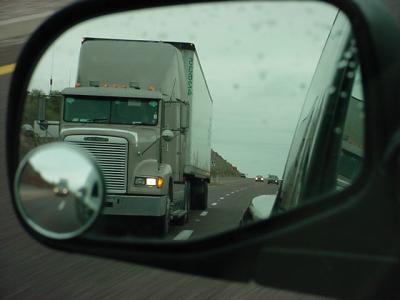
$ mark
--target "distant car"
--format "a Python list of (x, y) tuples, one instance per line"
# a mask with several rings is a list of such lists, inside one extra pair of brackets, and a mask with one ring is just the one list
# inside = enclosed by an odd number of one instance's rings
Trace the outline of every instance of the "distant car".
[(240, 176), (242, 178), (246, 178), (246, 175), (243, 173), (241, 173)]
[(56, 184), (53, 189), (54, 194), (58, 196), (66, 196), (69, 194), (68, 181), (65, 179), (60, 179), (59, 183)]
[(64, 187), (61, 187), (57, 186), (53, 188), (53, 191), (55, 195), (60, 196), (66, 196), (70, 193), (69, 192), (68, 188)]
[(260, 175), (258, 175), (255, 177), (255, 181), (258, 182), (264, 182), (264, 177)]
[(279, 186), (279, 178), (275, 175), (269, 175), (267, 181), (268, 184), (278, 184)]

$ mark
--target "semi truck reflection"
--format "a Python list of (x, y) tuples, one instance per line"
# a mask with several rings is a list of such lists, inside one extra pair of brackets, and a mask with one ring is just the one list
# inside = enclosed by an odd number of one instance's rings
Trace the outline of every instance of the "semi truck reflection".
[(66, 196), (69, 194), (68, 181), (67, 179), (60, 179), (56, 186), (53, 189), (54, 194), (57, 196)]

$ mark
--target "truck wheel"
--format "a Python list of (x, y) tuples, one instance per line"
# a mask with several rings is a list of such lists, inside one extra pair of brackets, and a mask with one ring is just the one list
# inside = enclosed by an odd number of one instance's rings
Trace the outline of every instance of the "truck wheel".
[(162, 238), (166, 237), (166, 234), (167, 236), (169, 230), (170, 214), (170, 204), (169, 206), (170, 200), (168, 199), (167, 207), (165, 215), (162, 216), (157, 218), (158, 219), (156, 223), (156, 232), (159, 237)]
[(169, 213), (161, 217), (161, 221), (160, 236), (161, 237), (163, 238), (167, 236), (169, 229)]
[(206, 210), (208, 206), (208, 183), (205, 181), (197, 179), (193, 179), (191, 182), (191, 199), (190, 206), (192, 209), (199, 210)]
[(186, 224), (189, 220), (190, 205), (191, 193), (191, 182), (188, 180), (185, 181), (184, 193), (184, 197), (181, 209), (186, 211), (186, 213), (182, 217), (177, 220), (176, 224), (181, 226)]
[(169, 184), (168, 197), (169, 195), (169, 201), (171, 204), (174, 200), (173, 201), (174, 197), (174, 185), (173, 181), (170, 181)]

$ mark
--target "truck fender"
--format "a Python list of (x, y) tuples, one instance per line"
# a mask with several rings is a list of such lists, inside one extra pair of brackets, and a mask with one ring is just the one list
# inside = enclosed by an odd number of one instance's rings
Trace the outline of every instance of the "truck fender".
[(163, 178), (165, 183), (163, 187), (163, 191), (164, 191), (166, 195), (168, 193), (169, 183), (171, 181), (173, 181), (173, 173), (171, 165), (165, 163), (161, 163), (158, 172), (158, 176), (162, 177)]
[(169, 164), (163, 163), (159, 164), (156, 159), (147, 159), (142, 161), (135, 167), (133, 179), (136, 176), (147, 176), (162, 177), (165, 183), (160, 193), (164, 195), (168, 193), (169, 181), (172, 180), (173, 173), (172, 168)]

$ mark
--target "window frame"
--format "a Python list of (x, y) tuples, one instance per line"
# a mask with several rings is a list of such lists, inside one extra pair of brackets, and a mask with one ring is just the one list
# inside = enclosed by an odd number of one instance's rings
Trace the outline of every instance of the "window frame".
[[(145, 126), (158, 127), (159, 123), (160, 111), (160, 99), (133, 98), (113, 97), (91, 96), (84, 96), (86, 95), (79, 96), (75, 95), (71, 96), (69, 95), (65, 95), (63, 101), (63, 110), (62, 112), (63, 122), (67, 124), (92, 124), (115, 125), (138, 126)], [(111, 123), (112, 111), (113, 106), (112, 103), (113, 102), (121, 99), (124, 101), (134, 100), (149, 101), (157, 101), (157, 111), (156, 109), (157, 117), (157, 122), (154, 124), (140, 124), (118, 123)], [(69, 96), (75, 99), (80, 99), (85, 98), (85, 100), (90, 100), (105, 101), (109, 102), (109, 111), (108, 109), (109, 114), (107, 122), (90, 122), (70, 121), (65, 119), (66, 109), (65, 102)]]

